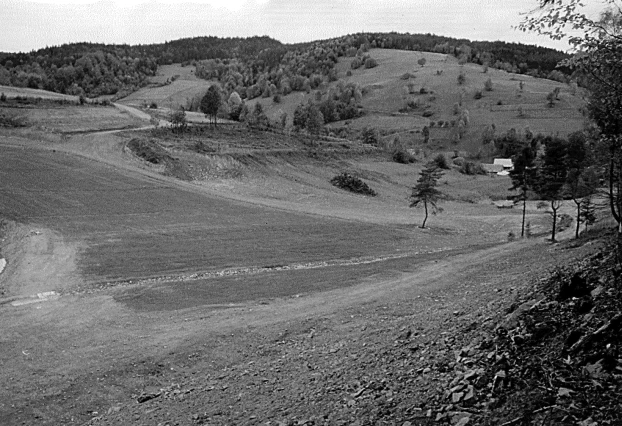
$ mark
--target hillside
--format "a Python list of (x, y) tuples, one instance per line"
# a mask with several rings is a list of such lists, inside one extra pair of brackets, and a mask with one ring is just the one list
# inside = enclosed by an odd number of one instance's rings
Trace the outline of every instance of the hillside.
[[(0, 425), (248, 424), (325, 425), (352, 424), (449, 425), (521, 423), (583, 425), (619, 423), (619, 336), (614, 332), (619, 320), (619, 271), (606, 235), (611, 223), (600, 210), (596, 224), (574, 241), (571, 202), (563, 205), (558, 244), (549, 244), (550, 219), (534, 199), (526, 204), (531, 237), (515, 241), (521, 226), (519, 209), (499, 209), (493, 202), (510, 196), (510, 177), (463, 173), (452, 157), (474, 144), (473, 151), (483, 146), (475, 127), (494, 119), (500, 133), (511, 126), (566, 132), (578, 127), (579, 98), (563, 87), (553, 108), (543, 103), (558, 83), (483, 68), (441, 53), (369, 49), (378, 66), (349, 72), (353, 58), (341, 58), (334, 64), (339, 80), (359, 86), (364, 117), (329, 124), (336, 135), (339, 127), (354, 127), (351, 139), (269, 128), (263, 130), (240, 124), (189, 127), (183, 132), (149, 126), (149, 113), (164, 116), (190, 93), (201, 93), (211, 81), (196, 79), (194, 66), (160, 66), (152, 84), (122, 100), (125, 105), (81, 104), (79, 98), (39, 101), (47, 92), (11, 92), (0, 103), (0, 112), (24, 116), (18, 127), (0, 127), (0, 255), (8, 262), (0, 277), (0, 321), (4, 326), (0, 347)], [(443, 210), (421, 230), (422, 209), (409, 208), (411, 190), (425, 164), (441, 152), (451, 161), (439, 182)], [(455, 145), (437, 122), (452, 120), (456, 93), (480, 89), (489, 77), (493, 87), (478, 100), (465, 95), (462, 105), (470, 110), (467, 134)], [(362, 143), (357, 132), (370, 124), (380, 129), (390, 141), (397, 135), (417, 153), (413, 163), (395, 163), (390, 145)], [(348, 192), (330, 182), (344, 171), (360, 179), (377, 193), (374, 197)], [(298, 91), (283, 96), (279, 105), (266, 98), (266, 109), (294, 107), (308, 94)], [(399, 113), (410, 98), (426, 101), (431, 106)], [(416, 131), (426, 125), (433, 129), (432, 142), (424, 146)], [(406, 94), (408, 71), (416, 93)], [(525, 118), (515, 116), (518, 103), (524, 105)], [(340, 83), (334, 81), (319, 90), (327, 92)], [(466, 82), (456, 83), (461, 69)]]
[(109, 45), (90, 43), (78, 43), (49, 47), (26, 53), (0, 53), (0, 84), (49, 90), (65, 94), (86, 96), (115, 95), (123, 96), (145, 85), (148, 77), (154, 76), (158, 66), (180, 63), (193, 65), (204, 61), (221, 63), (229, 68), (225, 74), (220, 70), (214, 75), (211, 68), (198, 74), (207, 78), (218, 78), (224, 86), (232, 76), (240, 92), (265, 80), (276, 86), (280, 93), (286, 93), (288, 89), (281, 86), (281, 74), (286, 73), (292, 90), (303, 90), (303, 80), (315, 74), (325, 77), (329, 76), (336, 58), (351, 55), (348, 50), (374, 47), (415, 50), (450, 54), (470, 62), (489, 65), (504, 70), (568, 81), (568, 76), (555, 69), (558, 62), (566, 57), (562, 52), (539, 47), (499, 42), (474, 42), (427, 34), (363, 33), (333, 39), (295, 45), (286, 45), (267, 37), (232, 38), (200, 37), (181, 39), (164, 43), (147, 45)]
[[(329, 124), (329, 128), (338, 134), (342, 130), (354, 130), (354, 135), (367, 126), (379, 130), (388, 144), (398, 137), (400, 143), (413, 148), (423, 146), (422, 130), (425, 125), (430, 128), (431, 145), (432, 149), (465, 151), (474, 156), (480, 154), (486, 157), (493, 153), (485, 151), (482, 145), (483, 133), (491, 125), (495, 126), (497, 136), (513, 128), (523, 134), (527, 128), (535, 134), (552, 135), (565, 135), (583, 129), (584, 117), (582, 113), (583, 102), (581, 90), (555, 81), (516, 74), (490, 68), (484, 73), (484, 67), (469, 63), (461, 65), (455, 57), (445, 54), (379, 49), (370, 49), (369, 56), (377, 61), (377, 66), (371, 69), (361, 68), (352, 71), (350, 64), (354, 58), (340, 58), (335, 67), (337, 80), (307, 94), (297, 92), (281, 97), (277, 104), (270, 98), (259, 98), (246, 102), (252, 110), (254, 103), (261, 103), (267, 116), (276, 121), (284, 111), (291, 120), (298, 105), (318, 101), (320, 93), (323, 102), (337, 85), (353, 84), (360, 88), (363, 94), (360, 104), (365, 114), (359, 118)], [(460, 138), (456, 140), (457, 122), (464, 110), (468, 111), (469, 122)], [(546, 96), (556, 88), (560, 89), (559, 98), (553, 107), (548, 107)], [(457, 83), (459, 73), (464, 73), (465, 81), (462, 85)], [(423, 58), (427, 61), (422, 68), (417, 61)], [(490, 92), (484, 88), (490, 78)], [(482, 96), (476, 99), (477, 92)]]

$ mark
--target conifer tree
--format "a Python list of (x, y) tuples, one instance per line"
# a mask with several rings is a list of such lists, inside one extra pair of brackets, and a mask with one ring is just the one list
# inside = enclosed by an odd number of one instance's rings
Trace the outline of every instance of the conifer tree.
[(438, 212), (442, 212), (442, 208), (437, 206), (437, 202), (441, 200), (442, 194), (437, 188), (438, 181), (443, 174), (443, 171), (433, 162), (429, 162), (421, 172), (416, 185), (412, 188), (411, 201), (410, 207), (419, 207), (423, 205), (425, 213), (424, 219), (421, 228), (425, 228), (426, 223), (429, 215), (429, 210), (434, 215)]

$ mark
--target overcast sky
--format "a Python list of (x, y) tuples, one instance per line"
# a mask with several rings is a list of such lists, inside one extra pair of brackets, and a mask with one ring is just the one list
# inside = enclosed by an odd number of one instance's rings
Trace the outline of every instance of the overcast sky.
[(124, 0), (0, 0), (0, 52), (30, 51), (49, 46), (82, 41), (108, 43), (146, 44), (197, 36), (211, 35), (224, 37), (266, 35), (286, 43), (324, 39), (359, 32), (390, 32), (431, 33), (474, 40), (499, 40), (543, 45), (567, 50), (567, 43), (557, 42), (513, 29), (522, 19), (521, 14), (535, 8), (538, 0)]

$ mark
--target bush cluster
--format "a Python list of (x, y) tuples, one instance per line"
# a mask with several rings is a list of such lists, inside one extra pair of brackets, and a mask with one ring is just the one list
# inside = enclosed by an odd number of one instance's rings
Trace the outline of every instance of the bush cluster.
[(392, 157), (393, 161), (398, 162), (396, 163), (407, 164), (414, 163), (416, 160), (414, 156), (412, 155), (407, 151), (402, 148), (398, 149), (396, 149), (393, 153)]
[(362, 142), (365, 144), (373, 145), (377, 145), (379, 141), (379, 135), (377, 130), (373, 128), (369, 127), (365, 127), (362, 131), (361, 136)]
[(485, 174), (485, 172), (481, 166), (481, 165), (473, 162), (467, 161), (466, 161), (459, 167), (459, 172), (466, 175), (470, 175)]
[(332, 178), (330, 181), (331, 184), (339, 188), (355, 193), (364, 195), (375, 196), (378, 194), (364, 182), (360, 179), (347, 173), (348, 172), (344, 172)]
[(447, 158), (442, 154), (438, 154), (433, 160), (437, 167), (441, 169), (449, 169), (450, 167)]
[(6, 111), (0, 111), (0, 127), (6, 127), (10, 128), (25, 127), (28, 125), (28, 121), (24, 115), (20, 115), (12, 112)]

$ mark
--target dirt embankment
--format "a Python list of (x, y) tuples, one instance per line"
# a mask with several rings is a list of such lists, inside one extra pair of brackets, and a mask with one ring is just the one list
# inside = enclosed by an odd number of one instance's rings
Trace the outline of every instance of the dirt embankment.
[(2, 256), (7, 260), (6, 268), (0, 276), (0, 299), (7, 302), (27, 296), (69, 288), (80, 282), (76, 269), (76, 258), (78, 251), (78, 244), (68, 242), (59, 234), (48, 229), (25, 225), (21, 225), (5, 220), (4, 235), (0, 244)]

